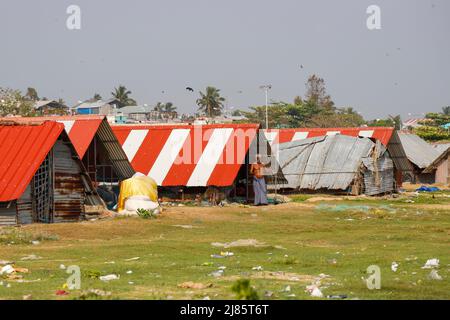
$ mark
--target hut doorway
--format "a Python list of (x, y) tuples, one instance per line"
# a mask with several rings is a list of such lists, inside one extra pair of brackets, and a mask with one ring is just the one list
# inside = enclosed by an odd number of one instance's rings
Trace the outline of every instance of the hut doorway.
[(33, 203), (34, 221), (42, 223), (53, 223), (53, 218), (51, 204), (53, 203), (51, 194), (52, 189), (52, 152), (49, 153), (37, 171), (32, 181), (32, 199), (34, 199)]

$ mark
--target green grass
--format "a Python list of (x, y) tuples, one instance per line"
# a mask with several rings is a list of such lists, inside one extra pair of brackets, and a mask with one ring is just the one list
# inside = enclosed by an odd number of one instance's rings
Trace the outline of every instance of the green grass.
[[(36, 246), (26, 241), (11, 245), (6, 242), (0, 242), (0, 260), (14, 260), (16, 267), (29, 268), (29, 273), (23, 273), (23, 283), (3, 277), (0, 292), (0, 299), (21, 299), (25, 294), (37, 299), (201, 299), (207, 296), (213, 299), (233, 299), (237, 296), (231, 289), (238, 279), (249, 279), (259, 298), (264, 298), (267, 291), (274, 292), (270, 299), (311, 299), (305, 288), (321, 274), (330, 275), (320, 284), (324, 295), (346, 294), (351, 299), (450, 299), (449, 269), (450, 259), (449, 255), (450, 207), (429, 205), (414, 206), (408, 203), (386, 203), (373, 200), (364, 201), (348, 201), (348, 205), (375, 207), (369, 210), (357, 210), (334, 211), (330, 209), (347, 201), (330, 201), (326, 209), (322, 203), (294, 204), (253, 208), (228, 207), (224, 208), (202, 208), (182, 207), (170, 208), (155, 220), (127, 218), (73, 224), (31, 225), (17, 230), (29, 235), (46, 234)], [(55, 296), (55, 290), (61, 290), (68, 276), (59, 264), (80, 266), (82, 275), (81, 290), (72, 290), (68, 296)], [(367, 277), (366, 270), (369, 265), (377, 265), (381, 268), (382, 290), (368, 290), (361, 277)], [(220, 248), (212, 246), (212, 242), (230, 242), (240, 239), (255, 239), (267, 245), (255, 247)], [(443, 277), (442, 281), (428, 280), (429, 271), (421, 268), (431, 257), (440, 259), (439, 274)], [(214, 285), (204, 289), (180, 288), (179, 284), (189, 281)], [(120, 279), (104, 283), (97, 277), (113, 273), (120, 275)], [(234, 252), (233, 256), (219, 259), (210, 257), (223, 251)], [(224, 276), (216, 278), (208, 275), (225, 265)], [(94, 289), (112, 293), (104, 297), (87, 292)], [(35, 254), (43, 259), (22, 261), (21, 257)], [(390, 270), (393, 260), (400, 264), (395, 274)], [(282, 277), (268, 272), (283, 272), (288, 276)], [(251, 270), (260, 265), (264, 270)], [(291, 292), (283, 291), (289, 284)], [(125, 261), (138, 256), (139, 260)], [(193, 228), (179, 227), (188, 225)]]
[(391, 204), (411, 206), (419, 204), (446, 204), (450, 203), (450, 190), (442, 190), (444, 191), (432, 192), (433, 193), (427, 192), (409, 192), (402, 194), (391, 196), (381, 197), (361, 197), (345, 196), (345, 195), (333, 197), (333, 196), (318, 194), (300, 194), (291, 196), (292, 201), (300, 203), (307, 201), (308, 203), (308, 199), (319, 197), (324, 198), (329, 198), (329, 202), (333, 202), (336, 198), (340, 198), (339, 202), (344, 201), (343, 203), (354, 202), (360, 202), (368, 205), (373, 204)]

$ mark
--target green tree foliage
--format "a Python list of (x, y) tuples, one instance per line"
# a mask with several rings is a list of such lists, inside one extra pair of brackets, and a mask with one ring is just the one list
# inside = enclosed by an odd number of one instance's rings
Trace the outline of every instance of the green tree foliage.
[(403, 129), (402, 126), (402, 122), (400, 114), (395, 116), (389, 115), (390, 116), (386, 119), (380, 119), (372, 120), (367, 122), (367, 125), (371, 127), (393, 127), (397, 130), (399, 130)]
[(306, 94), (305, 99), (307, 102), (314, 103), (317, 107), (323, 111), (334, 111), (334, 103), (331, 98), (327, 93), (324, 79), (317, 76), (318, 75), (312, 74), (308, 79), (306, 86)]
[[(274, 103), (269, 106), (268, 109), (269, 127), (274, 128), (289, 128), (289, 120), (287, 112), (287, 104), (282, 102), (277, 102), (279, 103)], [(258, 123), (264, 126), (265, 122), (266, 106), (258, 106), (254, 107), (250, 107), (250, 111), (242, 111), (241, 114), (246, 117), (246, 120), (242, 122)]]
[(236, 299), (241, 300), (260, 300), (256, 291), (250, 284), (250, 280), (246, 279), (238, 279), (232, 286), (232, 292), (236, 294)]
[(6, 88), (0, 88), (0, 116), (20, 115), (21, 116), (34, 116), (36, 115), (35, 111), (33, 107), (34, 102), (29, 100), (22, 95), (20, 91)]
[(428, 113), (423, 121), (420, 122), (421, 126), (413, 129), (413, 132), (422, 138), (429, 141), (450, 140), (450, 131), (442, 127), (444, 125), (450, 122), (450, 115), (448, 114), (450, 107), (445, 107), (442, 109), (442, 113)]
[(129, 96), (133, 93), (121, 84), (118, 88), (115, 88), (115, 91), (111, 93), (113, 97), (119, 101), (121, 107), (128, 106), (137, 106), (137, 102)]
[(244, 113), (240, 110), (235, 110), (232, 112), (232, 116), (242, 116), (243, 114)]
[(395, 127), (394, 121), (391, 119), (375, 119), (377, 120), (372, 120), (367, 122), (367, 125), (371, 127)]
[(413, 132), (423, 139), (429, 141), (431, 141), (450, 140), (450, 132), (447, 130), (443, 129), (439, 127), (431, 126), (419, 126), (421, 127), (414, 128)]
[[(313, 74), (308, 80), (306, 87), (306, 94), (304, 100), (299, 96), (295, 97), (293, 103), (279, 102), (272, 103), (268, 108), (269, 128), (287, 128), (310, 127), (349, 127), (360, 126), (366, 123), (363, 117), (352, 108), (336, 108), (331, 98), (326, 92), (325, 83), (323, 79)], [(251, 112), (242, 112), (249, 122), (255, 122), (265, 125), (265, 106), (250, 107)]]
[(164, 103), (158, 102), (155, 106), (153, 110), (159, 112), (159, 119), (166, 119), (173, 118), (177, 116), (177, 111), (176, 113), (177, 108), (170, 102)]
[(427, 126), (429, 126), (438, 127), (446, 124), (450, 122), (450, 116), (449, 114), (445, 114), (446, 109), (444, 107), (442, 113), (430, 113), (426, 114), (425, 119), (420, 123)]
[(172, 104), (174, 103), (168, 102), (164, 104), (163, 109), (164, 112), (171, 113), (176, 112), (177, 108), (178, 107), (176, 107)]
[(196, 102), (199, 107), (199, 111), (211, 118), (213, 117), (220, 116), (222, 112), (224, 106), (225, 98), (220, 96), (220, 90), (214, 87), (208, 86), (206, 89), (205, 93), (199, 91), (200, 97)]
[(331, 127), (358, 127), (363, 125), (366, 123), (363, 117), (352, 108), (343, 108), (341, 109), (335, 109), (335, 112), (323, 112), (319, 114), (312, 116), (311, 121), (304, 126), (314, 125), (312, 126), (316, 127), (328, 128)]

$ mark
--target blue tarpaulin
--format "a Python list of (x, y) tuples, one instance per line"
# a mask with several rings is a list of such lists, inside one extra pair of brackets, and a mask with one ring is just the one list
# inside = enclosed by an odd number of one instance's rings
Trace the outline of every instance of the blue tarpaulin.
[(440, 189), (436, 187), (432, 187), (422, 186), (420, 188), (416, 189), (416, 191), (421, 192), (435, 192), (440, 191)]

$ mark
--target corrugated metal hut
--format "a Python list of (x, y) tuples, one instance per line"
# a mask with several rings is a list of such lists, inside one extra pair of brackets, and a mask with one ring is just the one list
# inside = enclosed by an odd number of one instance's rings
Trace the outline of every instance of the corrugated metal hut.
[(41, 123), (47, 121), (54, 121), (64, 124), (65, 130), (69, 136), (79, 156), (93, 181), (101, 184), (106, 183), (115, 183), (122, 180), (130, 178), (135, 172), (128, 160), (126, 155), (113, 132), (105, 116), (58, 116), (38, 117), (28, 118), (24, 117), (2, 118), (0, 120), (11, 121), (22, 123)]
[(406, 132), (400, 132), (399, 137), (409, 161), (413, 169), (409, 178), (412, 183), (418, 183), (431, 184), (435, 183), (436, 178), (435, 176), (435, 172), (431, 171), (423, 171), (432, 164), (435, 159), (440, 155), (439, 151), (418, 136), (414, 134)]
[(395, 190), (394, 163), (389, 153), (380, 141), (374, 142), (367, 138), (361, 138), (342, 135), (331, 135), (304, 139), (280, 144), (278, 152), (279, 162), (284, 176), (288, 182), (283, 188), (288, 188), (307, 191), (344, 192), (356, 195), (360, 194), (373, 195), (391, 192)]
[(387, 149), (394, 164), (394, 173), (397, 186), (401, 186), (403, 180), (403, 176), (410, 174), (413, 169), (409, 162), (400, 140), (398, 132), (394, 128), (384, 127), (362, 127), (358, 128), (304, 128), (282, 129), (275, 129), (265, 130), (265, 134), (268, 141), (273, 145), (316, 137), (340, 135), (355, 137), (369, 138), (373, 141), (380, 141)]
[(92, 182), (76, 152), (74, 147), (66, 133), (62, 124), (54, 122), (47, 122), (36, 125), (2, 121), (0, 125), (0, 225), (26, 224), (36, 222), (48, 223), (78, 221), (84, 219), (84, 206), (89, 198), (98, 203), (102, 203), (93, 186)]
[(248, 169), (254, 155), (258, 152), (268, 156), (270, 152), (268, 143), (263, 134), (259, 134), (259, 124), (218, 124), (214, 125), (117, 125), (112, 127), (129, 160), (136, 171), (141, 172), (153, 178), (159, 186), (166, 187), (198, 188), (207, 187), (232, 187), (234, 191), (245, 190), (245, 195), (248, 197), (251, 190)]

